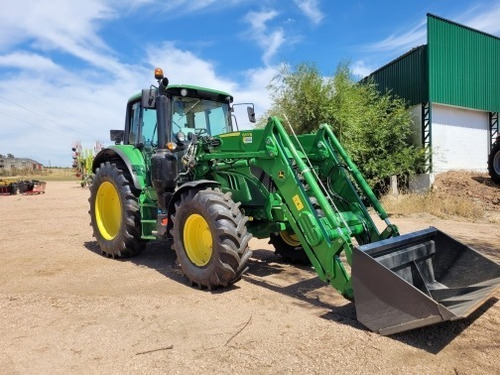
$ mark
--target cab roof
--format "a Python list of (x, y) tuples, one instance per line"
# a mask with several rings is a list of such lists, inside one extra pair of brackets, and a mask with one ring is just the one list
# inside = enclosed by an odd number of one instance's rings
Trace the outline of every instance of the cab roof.
[[(229, 93), (222, 91), (204, 87), (191, 85), (182, 85), (177, 84), (173, 85), (167, 85), (166, 92), (173, 95), (177, 95), (181, 96), (181, 90), (185, 89), (189, 92), (184, 96), (198, 97), (218, 101), (231, 103), (233, 101), (233, 97)], [(137, 100), (141, 98), (142, 93), (137, 93), (129, 98), (128, 102), (132, 102)]]

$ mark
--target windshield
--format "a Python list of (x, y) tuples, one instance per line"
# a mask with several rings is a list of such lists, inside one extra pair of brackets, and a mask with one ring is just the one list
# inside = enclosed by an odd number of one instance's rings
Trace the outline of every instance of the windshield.
[(204, 99), (189, 97), (174, 96), (172, 99), (172, 129), (173, 133), (183, 132), (186, 136), (190, 133), (213, 136), (232, 131), (229, 113), (229, 107), (227, 103), (220, 102)]

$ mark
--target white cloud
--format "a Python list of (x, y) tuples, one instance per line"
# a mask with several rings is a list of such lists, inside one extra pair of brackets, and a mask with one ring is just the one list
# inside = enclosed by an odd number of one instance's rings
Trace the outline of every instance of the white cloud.
[(10, 54), (4, 55), (0, 55), (0, 67), (15, 67), (18, 69), (25, 69), (30, 70), (35, 72), (39, 71), (43, 72), (52, 71), (58, 71), (59, 67), (49, 58), (36, 54), (23, 51), (18, 51)]
[(274, 10), (269, 11), (251, 12), (246, 14), (244, 20), (250, 24), (250, 29), (247, 34), (254, 41), (263, 49), (263, 55), (262, 59), (265, 65), (270, 65), (272, 59), (279, 49), (285, 42), (285, 34), (282, 28), (278, 27), (271, 31), (267, 24), (270, 21), (277, 17), (278, 12)]
[[(123, 128), (124, 108), (129, 95), (137, 90), (137, 86), (123, 81), (120, 85), (112, 82), (93, 83), (58, 66), (57, 75), (53, 70), (34, 75), (32, 70), (23, 70), (0, 82), (0, 128), (3, 136), (0, 140), (0, 153), (4, 154), (9, 152), (19, 157), (30, 157), (46, 165), (50, 159), (52, 165), (66, 166), (71, 164), (71, 155), (70, 148), (73, 141), (80, 140), (85, 146), (91, 146), (96, 139), (108, 143), (110, 128)], [(12, 134), (6, 137), (5, 133), (13, 130)]]
[(305, 16), (311, 20), (316, 25), (320, 23), (324, 19), (324, 15), (319, 8), (319, 4), (318, 0), (294, 0), (294, 2), (299, 9), (303, 12)]
[(249, 23), (251, 26), (252, 31), (257, 32), (255, 33), (261, 34), (266, 33), (267, 29), (266, 23), (271, 20), (275, 18), (278, 14), (278, 12), (274, 10), (270, 10), (272, 11), (250, 12), (245, 16), (245, 21)]
[(500, 34), (500, 4), (492, 4), (491, 6), (483, 7), (475, 7), (466, 12), (462, 15), (457, 18), (457, 22), (465, 25), (475, 29), (481, 31), (495, 35)]
[[(490, 4), (487, 6), (484, 5), (472, 7), (456, 17), (450, 17), (451, 20), (477, 30), (496, 35), (500, 34), (500, 4)], [(371, 44), (368, 49), (383, 52), (393, 52), (402, 53), (427, 42), (427, 31), (426, 27), (427, 21), (426, 19), (420, 22), (409, 30), (401, 33), (397, 33), (393, 34), (381, 41)]]
[[(270, 107), (270, 99), (267, 92), (266, 87), (277, 72), (277, 68), (272, 66), (268, 66), (261, 68), (251, 69), (242, 73), (239, 83), (220, 76), (216, 71), (216, 65), (209, 61), (204, 60), (189, 51), (177, 48), (175, 44), (171, 42), (165, 42), (159, 49), (157, 45), (147, 50), (147, 61), (152, 66), (158, 66), (163, 68), (165, 74), (169, 79), (171, 83), (182, 84), (190, 84), (218, 89), (229, 93), (234, 96), (234, 103), (250, 102), (254, 103), (257, 116), (261, 115)], [(246, 121), (246, 116), (239, 109), (237, 112), (238, 119), (238, 123), (245, 128), (249, 128), (250, 124)]]
[(375, 68), (367, 66), (366, 66), (365, 62), (361, 60), (358, 60), (352, 64), (350, 68), (351, 68), (352, 73), (357, 79), (361, 79), (367, 76), (375, 70), (377, 69)]
[[(109, 129), (123, 129), (126, 103), (131, 95), (155, 82), (153, 76), (153, 67), (161, 66), (172, 83), (183, 83), (211, 87), (229, 92), (235, 96), (235, 102), (255, 102), (257, 115), (262, 114), (270, 106), (266, 86), (276, 70), (271, 66), (244, 71), (237, 81), (226, 77), (218, 71), (217, 63), (205, 59), (189, 50), (179, 48), (172, 42), (156, 43), (154, 47), (146, 48), (143, 59), (134, 63), (124, 63), (100, 35), (101, 28), (118, 16), (119, 10), (137, 11), (136, 7), (150, 5), (149, 0), (138, 3), (131, 0), (71, 0), (27, 0), (22, 2), (12, 3), (0, 2), (0, 69), (6, 72), (0, 81), (0, 154), (12, 153), (19, 157), (29, 157), (47, 165), (50, 159), (51, 165), (71, 166), (71, 146), (74, 141), (81, 141), (85, 148), (91, 148), (96, 140), (109, 145)], [(265, 61), (269, 61), (283, 42), (280, 30), (268, 35), (266, 22), (276, 16), (272, 13), (257, 18), (252, 28), (270, 39), (263, 44)], [(60, 55), (70, 55), (77, 63), (77, 68), (70, 64), (62, 65)], [(212, 7), (210, 0), (198, 3), (199, 9)], [(244, 128), (249, 127), (245, 116), (239, 121)], [(176, 1), (174, 5), (181, 6), (185, 1)], [(232, 0), (229, 4), (236, 5), (239, 0)]]
[(262, 58), (264, 63), (268, 65), (281, 46), (285, 42), (285, 38), (283, 30), (279, 29), (274, 31), (269, 35), (267, 40), (263, 43), (265, 48), (265, 50)]
[(119, 76), (124, 74), (121, 64), (113, 57), (113, 53), (98, 34), (100, 24), (116, 17), (115, 11), (107, 5), (105, 1), (93, 0), (74, 0), (70, 2), (63, 0), (28, 0), (21, 2), (15, 2), (7, 6), (6, 2), (0, 3), (0, 51), (7, 51), (15, 45), (25, 44), (27, 48), (34, 49), (46, 53), (60, 51), (78, 58), (93, 66)]
[(132, 9), (142, 7), (141, 11), (149, 15), (157, 16), (158, 12), (162, 12), (163, 17), (167, 19), (175, 19), (189, 14), (205, 12), (205, 13), (216, 12), (222, 10), (226, 10), (244, 3), (252, 2), (254, 0), (227, 0), (223, 1), (217, 0), (148, 0), (140, 0), (140, 4), (136, 4), (134, 0), (130, 0)]
[(234, 82), (218, 77), (213, 63), (200, 58), (190, 51), (179, 49), (171, 42), (166, 42), (160, 46), (156, 45), (147, 49), (147, 57), (146, 59), (151, 66), (157, 66), (162, 67), (166, 76), (168, 77), (171, 83), (179, 83), (217, 88), (224, 91), (232, 92), (235, 86)]
[(64, 0), (27, 0), (20, 2), (0, 2), (0, 48), (23, 42), (36, 43), (48, 49), (63, 48), (69, 39), (78, 44), (94, 48), (106, 48), (105, 43), (95, 34), (96, 22), (109, 19), (115, 16), (112, 10), (103, 1), (93, 0), (78, 0), (69, 2)]
[[(123, 129), (126, 102), (131, 95), (154, 82), (153, 69), (156, 65), (162, 67), (172, 83), (184, 83), (210, 87), (230, 92), (235, 98), (235, 102), (255, 102), (257, 115), (264, 113), (269, 104), (266, 88), (268, 77), (274, 75), (272, 68), (255, 69), (243, 72), (239, 84), (218, 74), (214, 63), (204, 60), (190, 51), (180, 49), (170, 42), (166, 42), (161, 46), (156, 45), (147, 50), (144, 64), (129, 66), (117, 63), (124, 75), (120, 80), (108, 79), (97, 81), (88, 79), (86, 75), (78, 75), (43, 56), (21, 52), (17, 52), (0, 57), (0, 66), (18, 65), (18, 69), (0, 82), (0, 154), (12, 153), (19, 157), (29, 157), (47, 165), (70, 166), (72, 161), (70, 148), (74, 141), (81, 141), (85, 148), (92, 148), (96, 140), (109, 145), (109, 129)], [(240, 128), (250, 128), (244, 111), (237, 111)]]
[[(271, 99), (266, 88), (269, 84), (274, 76), (278, 73), (278, 66), (269, 66), (261, 68), (251, 69), (244, 72), (243, 87), (238, 87), (235, 93), (235, 102), (250, 102), (255, 104), (255, 111), (258, 118), (264, 115), (271, 105)], [(240, 123), (244, 124), (246, 129), (251, 127), (250, 123), (242, 120), (247, 120), (243, 114), (238, 117)]]
[(426, 20), (423, 20), (411, 29), (408, 31), (401, 33), (393, 34), (381, 41), (372, 44), (367, 48), (370, 50), (385, 52), (396, 52), (401, 53), (409, 50), (413, 48), (426, 43), (426, 36), (427, 32), (426, 27)]

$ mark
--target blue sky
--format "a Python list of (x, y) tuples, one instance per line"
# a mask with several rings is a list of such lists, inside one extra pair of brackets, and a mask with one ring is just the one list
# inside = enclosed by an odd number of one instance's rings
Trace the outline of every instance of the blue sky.
[(258, 116), (271, 105), (266, 87), (282, 63), (294, 66), (303, 62), (315, 63), (325, 76), (333, 75), (339, 62), (348, 61), (355, 77), (364, 76), (414, 47), (426, 43), (426, 14), (431, 13), (500, 37), (500, 1), (437, 0), (433, 1), (243, 0), (28, 0), (13, 2), (2, 0), (0, 4), (0, 153), (35, 159), (45, 165), (71, 166), (71, 146), (74, 141), (81, 141), (84, 147), (91, 147), (98, 141), (109, 145), (109, 129), (123, 129), (126, 101), (131, 95), (154, 82), (153, 69), (157, 66), (162, 67), (172, 83), (183, 83), (211, 87), (231, 92), (237, 102), (254, 102)]

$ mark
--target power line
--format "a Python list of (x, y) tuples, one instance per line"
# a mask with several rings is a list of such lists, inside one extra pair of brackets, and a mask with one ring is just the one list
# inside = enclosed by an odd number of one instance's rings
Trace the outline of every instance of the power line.
[(64, 135), (65, 135), (65, 133), (56, 129), (52, 128), (48, 128), (46, 127), (48, 126), (37, 123), (34, 123), (27, 120), (23, 118), (21, 118), (6, 112), (0, 111), (1, 114), (14, 118), (27, 124), (47, 130), (53, 131), (59, 134)]
[[(38, 99), (42, 104), (51, 105), (45, 98), (39, 95), (35, 95), (32, 93), (30, 93), (22, 88), (19, 87), (15, 89), (22, 92), (23, 92), (31, 97)], [(73, 114), (67, 112), (62, 108), (58, 108), (58, 111), (69, 116), (71, 116), (80, 121), (86, 125), (88, 125), (92, 126), (91, 122), (86, 121), (80, 117), (75, 118)]]
[[(50, 122), (56, 124), (59, 128), (55, 128), (55, 127), (48, 124), (35, 124), (27, 121), (23, 119), (17, 118), (17, 119), (25, 122), (32, 125), (53, 131), (60, 134), (66, 135), (66, 133), (60, 131), (60, 128), (65, 129), (70, 132), (76, 133), (80, 135), (89, 140), (94, 140), (96, 139), (89, 136), (89, 135), (78, 130), (68, 126), (60, 123), (48, 117), (30, 109), (22, 105), (0, 95), (0, 99), (8, 102), (24, 110)], [(17, 117), (4, 112), (2, 113), (15, 118)]]

